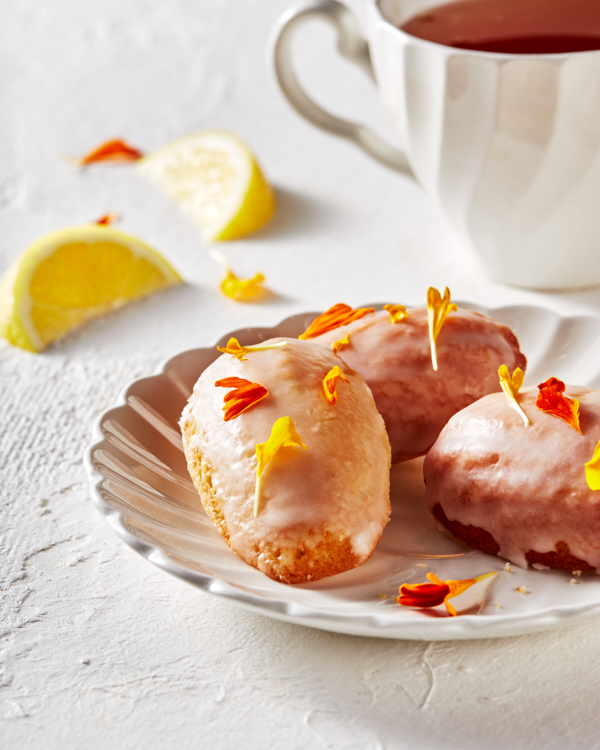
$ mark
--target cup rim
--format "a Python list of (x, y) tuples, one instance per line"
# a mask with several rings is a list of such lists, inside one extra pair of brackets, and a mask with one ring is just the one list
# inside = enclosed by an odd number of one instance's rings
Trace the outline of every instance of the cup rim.
[[(491, 59), (508, 60), (534, 60), (538, 59), (547, 60), (563, 60), (575, 57), (600, 55), (600, 49), (596, 50), (592, 50), (557, 53), (521, 53), (517, 54), (513, 53), (509, 53), (489, 52), (480, 50), (465, 49), (442, 44), (415, 36), (404, 31), (390, 22), (385, 16), (380, 7), (382, 0), (371, 0), (371, 4), (375, 9), (379, 17), (379, 20), (401, 37), (444, 50), (448, 53), (463, 54)], [(438, 4), (443, 5), (453, 0), (444, 0)]]

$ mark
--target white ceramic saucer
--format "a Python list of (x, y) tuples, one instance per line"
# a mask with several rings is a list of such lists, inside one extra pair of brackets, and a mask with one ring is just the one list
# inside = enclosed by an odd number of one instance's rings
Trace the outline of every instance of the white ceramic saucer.
[[(205, 515), (186, 469), (178, 423), (180, 413), (200, 373), (219, 355), (214, 346), (187, 351), (169, 360), (157, 374), (133, 382), (123, 391), (115, 407), (101, 415), (95, 424), (92, 443), (85, 457), (94, 502), (116, 533), (131, 547), (155, 565), (205, 591), (265, 615), (300, 624), (343, 633), (404, 639), (445, 640), (506, 636), (552, 628), (600, 614), (600, 577), (590, 573), (574, 579), (568, 571), (504, 570), (504, 560), (468, 549), (440, 531), (423, 508), (422, 458), (392, 467), (392, 519), (371, 559), (358, 569), (310, 584), (290, 586), (274, 582), (246, 564), (229, 550)], [(536, 384), (554, 375), (568, 383), (600, 387), (600, 319), (593, 317), (563, 317), (540, 307), (516, 306), (488, 310), (477, 305), (458, 302), (459, 306), (487, 313), (514, 330), (529, 361), (525, 384)], [(481, 612), (450, 618), (441, 611), (410, 610), (395, 603), (400, 583), (423, 581), (430, 570), (443, 579), (469, 578), (489, 571), (498, 571)], [(248, 328), (224, 334), (218, 344), (235, 335), (243, 345), (278, 336), (297, 337), (319, 313), (306, 313), (289, 318), (273, 328)], [(515, 590), (524, 585), (527, 594)]]

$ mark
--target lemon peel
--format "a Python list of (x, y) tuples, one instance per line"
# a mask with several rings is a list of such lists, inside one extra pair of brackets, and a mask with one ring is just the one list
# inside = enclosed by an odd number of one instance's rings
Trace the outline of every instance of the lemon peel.
[(261, 478), (263, 472), (265, 468), (282, 447), (300, 447), (307, 451), (307, 446), (303, 443), (302, 439), (296, 430), (293, 420), (287, 415), (276, 420), (272, 428), (270, 437), (265, 443), (257, 444), (256, 448), (257, 462), (258, 460), (254, 504), (254, 516), (257, 517), (259, 510), (260, 500)]
[(107, 226), (83, 225), (53, 232), (42, 237), (31, 245), (13, 262), (0, 281), (0, 335), (16, 346), (32, 352), (40, 352), (47, 346), (90, 320), (110, 313), (131, 302), (168, 287), (182, 282), (181, 277), (160, 254), (138, 239)]
[(518, 392), (523, 383), (524, 377), (523, 371), (518, 366), (514, 371), (511, 378), (507, 365), (501, 365), (498, 371), (499, 379), (502, 389), (507, 397), (510, 406), (517, 411), (527, 425), (532, 424), (529, 418), (524, 412), (517, 399)]
[(233, 272), (227, 260), (223, 254), (214, 249), (209, 251), (208, 255), (222, 265), (226, 274), (220, 285), (221, 289), (226, 296), (232, 299), (239, 301), (245, 300), (256, 296), (266, 289), (260, 285), (266, 280), (262, 273), (256, 273), (252, 278), (244, 280), (237, 277)]
[(140, 159), (135, 166), (137, 170), (178, 202), (182, 211), (203, 229), (203, 236), (206, 241), (218, 241), (235, 239), (259, 229), (272, 217), (276, 207), (275, 193), (266, 180), (251, 150), (242, 139), (230, 132), (213, 130), (185, 136)]

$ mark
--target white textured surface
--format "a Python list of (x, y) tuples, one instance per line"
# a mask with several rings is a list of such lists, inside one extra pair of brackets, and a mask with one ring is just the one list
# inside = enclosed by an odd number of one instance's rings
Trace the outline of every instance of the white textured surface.
[[(270, 28), (287, 3), (274, 0), (141, 2), (58, 0), (50, 5), (24, 0), (6, 7), (0, 31), (4, 115), (0, 122), (0, 270), (41, 232), (95, 218), (110, 209), (123, 213), (122, 228), (143, 237), (165, 253), (191, 283), (93, 325), (38, 358), (0, 346), (0, 460), (2, 464), (0, 538), (0, 735), (2, 747), (92, 748), (176, 747), (261, 748), (597, 748), (600, 623), (506, 640), (444, 644), (390, 642), (327, 634), (269, 620), (206, 596), (153, 568), (122, 544), (90, 504), (80, 459), (94, 416), (111, 404), (127, 379), (152, 370), (158, 359), (246, 324), (272, 324), (285, 315), (342, 300), (352, 304), (386, 298), (409, 304), (423, 301), (427, 285), (450, 286), (454, 296), (487, 304), (534, 303), (571, 313), (600, 311), (600, 291), (555, 296), (512, 290), (487, 281), (469, 262), (426, 196), (410, 181), (382, 169), (350, 146), (309, 128), (285, 105), (272, 82), (265, 51)], [(240, 273), (263, 270), (278, 296), (270, 305), (238, 305), (220, 297), (216, 289), (221, 270), (208, 258), (196, 229), (131, 169), (102, 167), (80, 174), (59, 159), (61, 154), (79, 154), (108, 136), (121, 135), (148, 150), (186, 132), (209, 127), (231, 128), (250, 141), (280, 192), (280, 211), (272, 226), (253, 238), (224, 247)], [(317, 27), (313, 37), (299, 38), (298, 55), (305, 82), (323, 100), (388, 132), (378, 100), (360, 74), (335, 61), (330, 33)], [(362, 19), (363, 2), (352, 1)]]

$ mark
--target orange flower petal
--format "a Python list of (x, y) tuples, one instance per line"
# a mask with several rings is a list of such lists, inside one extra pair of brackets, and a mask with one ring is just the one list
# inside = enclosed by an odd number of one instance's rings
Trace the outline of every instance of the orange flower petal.
[(260, 385), (238, 377), (230, 377), (216, 381), (214, 386), (219, 387), (234, 388), (224, 396), (224, 421), (230, 421), (269, 395), (268, 389)]
[(449, 586), (445, 583), (438, 584), (430, 583), (423, 583), (419, 584), (404, 584), (399, 588), (400, 594), (397, 601), (404, 606), (427, 608), (438, 606), (443, 603), (450, 592)]
[(122, 140), (118, 139), (114, 139), (106, 142), (82, 157), (77, 162), (79, 166), (86, 166), (93, 163), (104, 162), (124, 163), (136, 161), (143, 157), (143, 153), (137, 149), (130, 146)]
[(532, 424), (529, 419), (518, 402), (517, 398), (518, 392), (523, 383), (524, 376), (521, 368), (516, 367), (511, 378), (507, 365), (501, 365), (498, 372), (500, 384), (509, 401), (509, 405), (518, 412), (523, 419), (526, 425)]
[(443, 325), (448, 314), (453, 311), (457, 311), (457, 305), (450, 302), (450, 291), (446, 286), (443, 299), (438, 290), (430, 286), (427, 293), (427, 301), (429, 330), (432, 364), (434, 371), (438, 371), (437, 353), (436, 342)]
[(575, 430), (582, 434), (579, 423), (579, 402), (575, 399), (570, 399), (563, 395), (565, 388), (565, 383), (556, 378), (552, 377), (537, 386), (540, 390), (536, 402), (536, 406), (541, 410), (545, 412), (558, 417), (564, 421)]
[(335, 305), (314, 320), (304, 333), (297, 338), (304, 340), (314, 338), (326, 332), (360, 319), (366, 315), (374, 312), (374, 308), (360, 308), (353, 310), (350, 306), (340, 303)]
[(110, 225), (119, 219), (119, 214), (110, 212), (97, 219), (94, 223), (98, 225), (102, 225), (106, 226)]
[(335, 404), (337, 400), (337, 385), (338, 379), (348, 382), (348, 380), (339, 367), (336, 365), (327, 373), (322, 382), (325, 395), (326, 398), (330, 404)]
[(253, 345), (249, 346), (244, 346), (240, 345), (237, 339), (232, 336), (228, 341), (226, 347), (215, 347), (221, 352), (234, 356), (241, 361), (248, 359), (244, 356), (247, 352), (270, 350), (288, 345), (286, 341), (279, 342), (266, 346)]
[(215, 386), (218, 387), (239, 388), (251, 382), (246, 379), (232, 376), (225, 378), (221, 379), (215, 382)]
[(427, 574), (430, 583), (412, 584), (404, 584), (400, 586), (400, 595), (397, 600), (400, 605), (424, 608), (434, 607), (444, 603), (449, 615), (453, 617), (458, 614), (448, 600), (461, 594), (473, 585), (487, 578), (496, 576), (497, 572), (490, 572), (472, 579), (442, 581), (432, 573)]
[(405, 306), (401, 305), (394, 305), (388, 304), (384, 306), (384, 310), (388, 311), (390, 315), (390, 321), (393, 325), (399, 323), (408, 318), (408, 314)]
[(344, 337), (334, 342), (332, 346), (332, 350), (334, 353), (339, 351), (345, 347), (350, 344), (350, 334), (348, 331)]
[(265, 443), (256, 445), (257, 464), (257, 476), (255, 489), (254, 510), (254, 517), (258, 515), (260, 500), (260, 491), (261, 487), (260, 482), (261, 476), (265, 468), (281, 448), (286, 447), (300, 447), (307, 451), (307, 446), (303, 443), (302, 439), (296, 430), (293, 420), (290, 417), (286, 416), (278, 419), (273, 425), (270, 437)]

